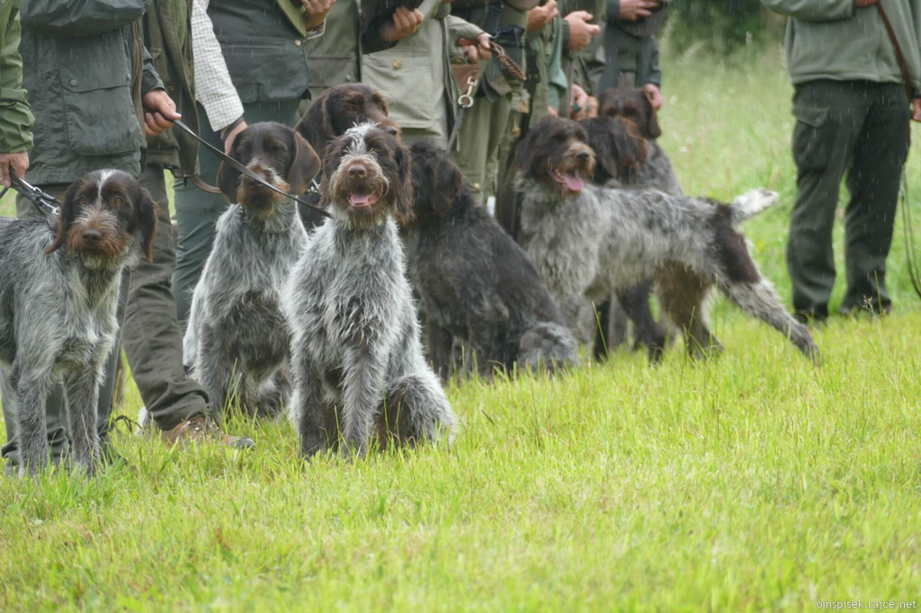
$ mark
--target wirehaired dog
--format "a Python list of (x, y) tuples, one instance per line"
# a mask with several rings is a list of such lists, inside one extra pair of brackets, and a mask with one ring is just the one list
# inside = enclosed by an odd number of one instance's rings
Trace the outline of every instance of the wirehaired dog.
[[(296, 203), (258, 183), (222, 162), (218, 174), (219, 186), (231, 205), (219, 219), (213, 247), (194, 292), (189, 322), (184, 342), (184, 361), (208, 394), (214, 407), (220, 411), (234, 398), (249, 415), (275, 415), (288, 398), (290, 386), (283, 371), (289, 353), (289, 337), (280, 306), (281, 293), (288, 273), (306, 247), (307, 233), (297, 212)], [(300, 193), (320, 166), (319, 158), (309, 144), (290, 128), (278, 123), (257, 123), (248, 127), (236, 137), (231, 156), (284, 192)]]
[(515, 364), (532, 369), (571, 365), (576, 361), (578, 346), (536, 270), (519, 246), (504, 232), (492, 216), (477, 204), (458, 167), (449, 156), (429, 142), (418, 141), (408, 145), (412, 153), (413, 219), (405, 228), (416, 244), (409, 256), (409, 268), (414, 286), (421, 294), (430, 326), (429, 350), (437, 372), (449, 377), (453, 342), (462, 342), (474, 352), (481, 372), (488, 375), (496, 365), (511, 371)]
[(19, 400), (15, 428), (19, 435), (23, 472), (38, 473), (49, 461), (45, 411), (47, 397), (54, 381), (62, 378), (66, 394), (71, 463), (92, 473), (101, 448), (96, 426), (99, 389), (105, 378), (104, 364), (114, 345), (118, 326), (116, 312), (123, 270), (135, 264), (140, 253), (151, 259), (152, 242), (157, 228), (156, 204), (135, 178), (121, 171), (98, 170), (73, 183), (66, 192), (58, 215), (43, 219), (16, 220), (0, 217), (0, 372)]
[(321, 190), (322, 202), (333, 215), (313, 233), (307, 249), (291, 272), (284, 294), (284, 312), (292, 332), (292, 372), (295, 390), (290, 413), (300, 439), (301, 455), (308, 457), (343, 443), (345, 453), (365, 454), (373, 436), (384, 446), (450, 437), (457, 420), (439, 382), (423, 355), (416, 311), (406, 273), (397, 222), (407, 223), (412, 207), (411, 154), (394, 136), (369, 123), (352, 128), (326, 149)]
[(688, 351), (697, 356), (721, 346), (708, 327), (704, 300), (714, 285), (746, 313), (762, 320), (784, 334), (805, 354), (817, 358), (818, 351), (807, 329), (786, 312), (770, 283), (761, 276), (736, 225), (777, 202), (776, 194), (762, 190), (749, 191), (728, 205), (667, 194), (661, 191), (595, 187), (585, 183), (595, 170), (595, 156), (583, 127), (569, 120), (551, 118), (538, 123), (518, 146), (517, 155), (519, 167), (518, 188), (523, 197), (522, 228), (531, 236), (526, 249), (568, 321), (574, 320), (585, 298), (601, 302), (613, 293), (653, 277), (664, 264), (678, 263), (694, 274), (698, 290), (690, 293), (687, 287), (661, 283), (659, 289), (665, 311), (685, 332)]

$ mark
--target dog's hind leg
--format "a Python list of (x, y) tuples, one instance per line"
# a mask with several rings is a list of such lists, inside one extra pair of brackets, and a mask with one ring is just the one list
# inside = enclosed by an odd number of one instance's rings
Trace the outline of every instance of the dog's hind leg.
[(668, 264), (658, 271), (656, 277), (661, 305), (673, 322), (683, 330), (688, 353), (695, 358), (704, 358), (710, 353), (722, 351), (723, 346), (709, 328), (706, 309), (706, 301), (712, 285), (680, 264)]
[(721, 291), (734, 303), (747, 313), (767, 323), (785, 335), (801, 352), (815, 360), (819, 358), (819, 351), (812, 338), (806, 326), (797, 321), (788, 313), (770, 282), (763, 278), (755, 282), (724, 282), (719, 284)]
[(388, 438), (395, 440), (399, 444), (414, 445), (421, 442), (445, 440), (451, 442), (456, 425), (456, 417), (434, 373), (421, 372), (408, 375), (396, 380), (386, 392), (386, 397), (379, 414), (388, 434)]
[(641, 345), (647, 348), (649, 359), (653, 364), (661, 361), (662, 353), (666, 344), (666, 331), (654, 318), (649, 305), (653, 282), (649, 280), (638, 285), (631, 289), (618, 293), (618, 299), (627, 315), (634, 324), (634, 333), (637, 345)]

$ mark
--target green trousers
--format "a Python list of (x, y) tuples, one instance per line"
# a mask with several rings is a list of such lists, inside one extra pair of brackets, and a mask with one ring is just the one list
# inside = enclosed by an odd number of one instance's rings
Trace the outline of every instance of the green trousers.
[(787, 249), (787, 265), (793, 284), (793, 304), (797, 313), (822, 319), (828, 315), (828, 304), (835, 280), (832, 234), (841, 181), (844, 174), (850, 197), (845, 216), (845, 256), (847, 275), (847, 289), (842, 307), (884, 309), (891, 303), (885, 287), (886, 259), (891, 245), (901, 173), (908, 153), (910, 113), (907, 96), (902, 85), (851, 81), (836, 82), (821, 80), (795, 86), (793, 113), (797, 120), (793, 138), (793, 155), (798, 171), (798, 193), (792, 213)]
[(176, 251), (163, 166), (149, 165), (140, 177), (141, 185), (148, 190), (159, 207), (159, 227), (154, 239), (153, 262), (142, 257), (132, 273), (122, 339), (122, 343), (136, 384), (149, 414), (160, 430), (169, 430), (186, 420), (207, 414), (208, 397), (199, 384), (188, 376), (183, 365), (183, 353), (182, 332), (177, 321), (175, 300), (172, 291), (172, 278), (176, 265)]
[[(178, 229), (177, 259), (172, 285), (180, 328), (184, 331), (189, 317), (192, 295), (211, 250), (215, 236), (217, 220), (229, 205), (224, 196), (205, 193), (182, 179), (177, 179), (174, 186), (176, 217)], [(244, 116), (249, 124), (266, 121), (273, 121), (293, 126), (298, 118), (299, 99), (277, 102), (260, 102), (244, 104)], [(200, 178), (215, 186), (220, 160), (204, 148), (199, 149)], [(202, 137), (216, 147), (224, 149), (219, 133), (212, 130), (204, 108), (199, 105)]]
[(457, 143), (450, 153), (463, 172), (468, 184), (484, 205), (489, 196), (496, 195), (499, 163), (499, 147), (508, 129), (510, 113), (510, 96), (506, 95), (490, 103), (486, 97), (477, 97), (473, 106), (466, 111), (457, 138)]
[[(60, 380), (52, 386), (47, 397), (45, 414), (46, 420), (46, 429), (52, 460), (57, 462), (67, 453), (69, 445), (65, 392)], [(97, 428), (101, 441), (105, 444), (109, 428), (119, 351), (120, 330), (115, 345), (108, 358), (105, 367), (106, 376), (105, 383), (101, 386), (97, 408)], [(10, 465), (17, 466), (20, 462), (18, 450), (18, 434), (15, 428), (16, 421), (17, 401), (16, 390), (8, 386), (0, 378), (0, 397), (6, 429), (7, 441), (0, 452)], [(124, 320), (127, 291), (130, 280), (130, 273), (126, 272), (122, 281), (117, 314), (120, 325)], [(25, 218), (38, 215), (28, 200), (19, 195), (16, 200), (18, 217)], [(40, 186), (42, 190), (51, 195), (60, 198), (70, 184), (52, 184)]]

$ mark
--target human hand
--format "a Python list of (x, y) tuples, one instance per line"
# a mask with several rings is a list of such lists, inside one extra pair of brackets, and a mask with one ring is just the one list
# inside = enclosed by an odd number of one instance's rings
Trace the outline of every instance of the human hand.
[(558, 112), (556, 108), (552, 106), (548, 105), (547, 108), (548, 116), (553, 117), (558, 117)]
[(556, 0), (550, 0), (542, 6), (538, 6), (527, 12), (527, 31), (530, 32), (540, 30), (553, 21), (559, 14)]
[(620, 4), (619, 19), (629, 21), (635, 21), (640, 18), (650, 17), (651, 10), (659, 6), (659, 0), (620, 0)]
[(490, 43), (490, 39), (488, 34), (482, 33), (474, 40), (464, 38), (458, 39), (457, 43), (462, 49), (467, 57), (468, 62), (473, 63), (477, 63), (480, 59), (487, 61), (491, 58)]
[(235, 139), (240, 133), (248, 127), (246, 121), (241, 119), (238, 123), (229, 130), (222, 134), (222, 137), (224, 141), (224, 153), (229, 156), (231, 153)]
[(569, 48), (572, 50), (580, 50), (590, 43), (592, 38), (601, 31), (600, 27), (589, 23), (594, 17), (586, 11), (579, 10), (568, 14), (564, 19), (568, 22), (570, 30)]
[(29, 162), (28, 153), (24, 151), (15, 153), (0, 153), (0, 180), (5, 188), (9, 188), (11, 184), (10, 168), (14, 171), (18, 177), (24, 178), (25, 174), (29, 167)]
[(912, 120), (916, 122), (921, 122), (921, 98), (916, 98), (912, 100)]
[(155, 136), (163, 132), (168, 129), (172, 128), (174, 120), (181, 119), (181, 115), (177, 113), (175, 104), (163, 89), (158, 89), (149, 92), (143, 96), (144, 116), (144, 123), (143, 128), (147, 136)]
[(300, 0), (300, 4), (305, 8), (305, 12), (306, 20), (305, 24), (307, 30), (312, 30), (322, 25), (327, 15), (337, 0)]
[(651, 105), (655, 111), (659, 111), (663, 105), (663, 99), (660, 91), (657, 85), (648, 82), (643, 88), (644, 92), (646, 92)]
[(596, 98), (587, 94), (579, 85), (573, 83), (570, 116), (575, 121), (598, 116), (598, 102)]
[(383, 24), (380, 30), (380, 38), (386, 42), (396, 42), (406, 37), (415, 33), (424, 20), (424, 16), (418, 9), (410, 10), (403, 6), (399, 6), (395, 11), (393, 15), (392, 22)]

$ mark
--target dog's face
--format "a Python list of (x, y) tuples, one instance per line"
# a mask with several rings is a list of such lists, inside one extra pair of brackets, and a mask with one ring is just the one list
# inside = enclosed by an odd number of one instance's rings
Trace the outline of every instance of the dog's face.
[(393, 214), (401, 225), (407, 225), (411, 218), (412, 195), (411, 174), (411, 152), (394, 136), (369, 122), (347, 130), (345, 134), (329, 144), (325, 152), (323, 178), (321, 188), (321, 205), (330, 208), (337, 219), (344, 219), (354, 227), (371, 227), (383, 222), (388, 214)]
[(50, 254), (65, 245), (67, 252), (78, 258), (84, 267), (91, 270), (110, 270), (118, 268), (129, 253), (132, 245), (137, 241), (148, 260), (152, 260), (153, 239), (157, 229), (157, 205), (147, 190), (143, 189), (135, 178), (125, 172), (113, 170), (99, 170), (91, 173), (72, 184), (63, 196), (60, 209), (56, 237), (45, 254)]
[(375, 123), (384, 131), (398, 137), (400, 132), (398, 126), (388, 115), (388, 107), (383, 94), (364, 84), (349, 84), (334, 87), (327, 90), (313, 102), (295, 128), (316, 150), (323, 151), (330, 141), (343, 134), (352, 127), (368, 122)]
[(593, 176), (595, 164), (594, 152), (588, 143), (588, 138), (584, 129), (574, 121), (558, 118), (547, 118), (532, 127), (525, 138), (520, 142), (516, 151), (517, 164), (522, 172), (528, 177), (543, 184), (546, 188), (558, 190), (565, 197), (581, 192), (587, 179)]
[(445, 153), (428, 141), (415, 141), (408, 146), (412, 154), (413, 223), (418, 224), (434, 216), (444, 216), (448, 211), (461, 191), (464, 179), (462, 172), (455, 162)]
[(633, 183), (635, 173), (646, 157), (647, 151), (646, 139), (642, 138), (632, 122), (618, 119), (595, 118), (584, 120), (579, 124), (586, 130), (589, 144), (595, 152), (597, 162), (592, 181), (601, 186), (610, 179), (616, 179), (626, 184)]
[[(267, 122), (250, 125), (235, 138), (231, 154), (233, 158), (277, 188), (296, 195), (304, 193), (310, 181), (320, 169), (320, 160), (311, 146), (290, 128), (279, 123)], [(229, 202), (239, 204), (260, 218), (267, 218), (272, 214), (276, 205), (287, 200), (284, 196), (260, 184), (223, 162), (218, 170), (218, 185)]]
[(651, 94), (643, 90), (631, 88), (611, 88), (602, 94), (600, 100), (600, 117), (613, 119), (621, 118), (634, 123), (644, 138), (654, 140), (662, 134), (657, 118), (657, 114), (651, 102)]

